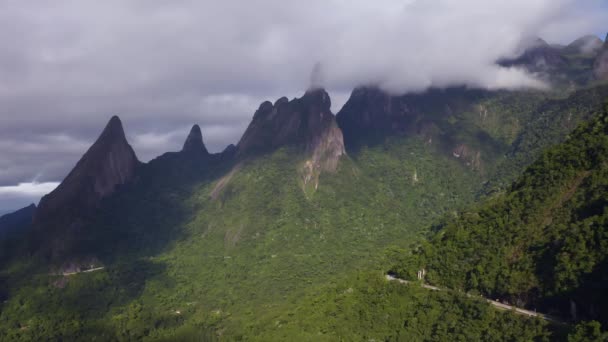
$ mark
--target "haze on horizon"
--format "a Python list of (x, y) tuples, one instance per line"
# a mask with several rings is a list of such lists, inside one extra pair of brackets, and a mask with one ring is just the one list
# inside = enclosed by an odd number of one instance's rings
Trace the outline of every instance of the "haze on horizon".
[(514, 0), (509, 2), (480, 0), (413, 0), (349, 1), (343, 0), (296, 2), (264, 0), (253, 3), (182, 0), (169, 2), (144, 0), (98, 2), (65, 0), (46, 2), (8, 0), (0, 5), (0, 123), (0, 212), (25, 206), (51, 190), (63, 178), (98, 135), (110, 116), (118, 114), (124, 122), (129, 140), (141, 160), (146, 161), (165, 152), (179, 149), (193, 123), (201, 126), (206, 144), (211, 151), (219, 151), (238, 140), (259, 104), (264, 100), (298, 96), (308, 87), (311, 71), (318, 62), (323, 67), (322, 84), (332, 96), (334, 114), (338, 111), (354, 86), (374, 84), (394, 93), (421, 91), (431, 86), (442, 87), (453, 85), (487, 88), (543, 87), (542, 83), (521, 70), (500, 67), (494, 62), (502, 57), (515, 56), (530, 37), (541, 37), (551, 43), (567, 44), (581, 36), (592, 33), (604, 36), (608, 14), (608, 2), (600, 0)]

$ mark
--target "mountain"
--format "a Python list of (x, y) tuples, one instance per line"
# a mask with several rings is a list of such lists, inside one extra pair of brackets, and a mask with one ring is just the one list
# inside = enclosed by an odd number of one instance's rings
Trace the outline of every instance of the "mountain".
[(487, 190), (503, 187), (515, 179), (523, 169), (535, 159), (543, 149), (559, 142), (582, 121), (589, 119), (592, 109), (601, 106), (608, 94), (608, 86), (599, 86), (581, 89), (563, 96), (537, 91), (488, 91), (463, 88), (431, 89), (421, 93), (397, 96), (386, 93), (376, 87), (362, 87), (354, 90), (346, 103), (337, 115), (337, 121), (343, 132), (346, 146), (351, 154), (364, 147), (382, 145), (391, 137), (395, 139), (413, 137), (420, 139), (427, 145), (435, 148), (441, 153), (457, 160), (476, 173), (485, 181), (489, 182), (486, 186)]
[(19, 230), (24, 230), (31, 225), (36, 208), (36, 204), (32, 204), (28, 206), (11, 213), (6, 214), (0, 217), (0, 239)]
[(552, 46), (541, 40), (538, 40), (528, 48), (524, 50), (522, 54), (515, 58), (502, 60), (498, 63), (505, 67), (518, 66), (522, 66), (533, 72), (543, 72), (554, 71), (568, 67), (568, 60), (562, 54), (563, 48)]
[[(207, 152), (200, 127), (194, 124), (180, 151), (166, 153), (146, 163), (140, 163), (126, 140), (119, 118), (114, 118), (56, 191), (45, 197), (35, 215), (35, 226), (26, 237), (9, 241), (12, 249), (0, 251), (0, 340), (328, 340), (543, 340), (564, 338), (574, 328), (558, 327), (496, 310), (481, 299), (450, 291), (431, 292), (424, 288), (386, 281), (384, 272), (392, 263), (404, 278), (427, 265), (428, 280), (460, 290), (458, 281), (449, 278), (463, 269), (479, 267), (476, 251), (487, 260), (501, 259), (513, 241), (577, 241), (578, 235), (588, 243), (587, 232), (561, 240), (557, 233), (546, 239), (542, 229), (530, 231), (532, 235), (515, 235), (503, 223), (526, 208), (551, 208), (551, 218), (564, 232), (562, 216), (578, 212), (542, 199), (563, 193), (541, 179), (559, 180), (561, 172), (583, 168), (594, 175), (603, 163), (603, 149), (589, 148), (602, 131), (581, 134), (577, 126), (590, 120), (608, 97), (608, 86), (589, 82), (585, 87), (550, 91), (492, 91), (455, 87), (394, 96), (374, 86), (358, 87), (335, 117), (330, 110), (331, 100), (325, 89), (312, 88), (296, 99), (261, 103), (239, 142), (218, 153)], [(494, 223), (493, 238), (487, 245), (475, 242), (475, 250), (463, 256), (434, 242), (452, 231), (452, 226), (482, 206), (506, 202), (518, 186), (530, 188), (539, 184), (539, 189), (507, 209), (509, 215)], [(527, 297), (483, 289), (477, 291), (502, 298), (560, 313), (562, 302), (543, 293)], [(573, 197), (591, 208), (602, 207), (602, 181), (600, 187), (582, 195), (575, 190)], [(543, 151), (560, 143), (561, 157), (548, 168), (535, 166), (551, 157)], [(592, 317), (583, 299), (573, 297), (581, 318)], [(526, 276), (537, 277), (528, 265), (539, 265), (535, 259), (521, 257)], [(599, 253), (585, 254), (582, 263), (596, 264)], [(593, 185), (596, 178), (583, 178), (577, 189)], [(532, 251), (514, 248), (508, 260)], [(421, 252), (437, 248), (436, 260)], [(442, 263), (442, 256), (456, 258), (454, 265)], [(575, 271), (573, 278), (589, 284)], [(462, 232), (447, 241), (458, 242)], [(534, 179), (530, 185), (520, 179)]]
[(100, 136), (78, 162), (74, 168), (55, 190), (42, 198), (34, 216), (34, 228), (41, 234), (37, 238), (43, 236), (50, 237), (50, 242), (44, 241), (38, 241), (34, 244), (40, 248), (41, 243), (55, 254), (69, 247), (69, 239), (75, 234), (87, 234), (81, 231), (84, 227), (86, 221), (90, 216), (94, 215), (102, 200), (115, 192), (118, 187), (128, 183), (133, 180), (139, 162), (133, 150), (127, 141), (120, 119), (115, 115), (110, 120)]
[(331, 105), (330, 97), (324, 89), (311, 89), (301, 98), (290, 101), (285, 97), (278, 99), (273, 105), (270, 101), (262, 103), (254, 115), (250, 124), (237, 145), (237, 152), (240, 157), (266, 151), (270, 151), (279, 147), (288, 145), (299, 144), (309, 156), (301, 168), (302, 185), (304, 189), (311, 188), (314, 192), (318, 187), (318, 180), (322, 171), (335, 172), (340, 159), (345, 153), (342, 131), (340, 130), (330, 109)]
[(200, 155), (205, 156), (210, 155), (206, 148), (204, 144), (201, 130), (198, 125), (194, 125), (191, 130), (186, 140), (182, 149), (182, 153), (187, 154)]
[(412, 278), (417, 270), (425, 269), (429, 283), (461, 291), (480, 293), (489, 298), (496, 298), (571, 320), (599, 320), (603, 325), (608, 323), (608, 299), (605, 292), (608, 282), (606, 275), (608, 236), (607, 224), (608, 202), (606, 196), (608, 185), (608, 105), (590, 121), (581, 125), (561, 144), (549, 149), (504, 193), (494, 197), (437, 227), (438, 233), (430, 242), (421, 246), (411, 258), (407, 258), (394, 270), (403, 277)]
[(604, 43), (601, 39), (594, 35), (587, 35), (577, 39), (564, 48), (571, 53), (577, 53), (587, 55), (596, 55), (602, 48)]
[[(310, 90), (299, 99), (263, 104), (237, 146), (204, 158), (194, 158), (180, 152), (168, 153), (136, 168), (132, 180), (101, 201), (98, 207), (68, 239), (59, 231), (44, 231), (38, 235), (44, 241), (60, 236), (68, 246), (49, 263), (48, 259), (25, 253), (15, 253), (2, 269), (7, 298), (0, 315), (0, 337), (22, 334), (32, 339), (46, 337), (76, 340), (94, 336), (108, 340), (125, 333), (135, 339), (174, 336), (183, 329), (217, 332), (212, 326), (214, 320), (227, 329), (225, 336), (230, 340), (246, 333), (249, 323), (258, 325), (252, 315), (269, 317), (315, 288), (356, 270), (380, 267), (382, 256), (377, 251), (390, 244), (418, 241), (432, 221), (473, 201), (475, 191), (482, 185), (479, 177), (453, 157), (441, 153), (415, 136), (408, 136), (349, 155), (345, 153), (342, 134), (331, 111), (329, 97), (324, 90)], [(86, 270), (90, 264), (106, 267), (99, 271), (71, 276), (61, 275)], [(14, 327), (22, 326), (34, 315), (38, 324), (25, 332)], [(75, 328), (67, 323), (78, 316), (83, 325)], [(32, 282), (31, 274), (42, 274), (41, 282)], [(133, 316), (140, 308), (147, 312), (136, 320)], [(95, 324), (107, 327), (93, 333)], [(27, 309), (21, 311), (19, 303), (27, 303)], [(27, 265), (19, 264), (19, 260), (29, 260)]]
[(497, 64), (506, 67), (518, 67), (523, 68), (530, 72), (534, 73), (536, 77), (541, 79), (554, 88), (566, 90), (572, 90), (573, 88), (587, 85), (595, 80), (594, 69), (594, 63), (601, 52), (602, 48), (602, 42), (598, 37), (591, 35), (587, 35), (577, 39), (566, 46), (556, 45), (550, 45), (539, 39), (533, 41), (524, 48), (518, 56), (500, 59)]

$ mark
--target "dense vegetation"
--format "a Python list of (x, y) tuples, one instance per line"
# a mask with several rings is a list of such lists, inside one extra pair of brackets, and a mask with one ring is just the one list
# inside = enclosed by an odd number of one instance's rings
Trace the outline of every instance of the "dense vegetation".
[[(104, 202), (96, 219), (71, 240), (64, 262), (88, 262), (106, 269), (69, 276), (50, 274), (66, 265), (48, 263), (23, 248), (27, 241), (10, 241), (11, 253), (0, 252), (0, 340), (131, 340), (188, 339), (263, 340), (412, 340), (416, 341), (457, 340), (546, 340), (567, 334), (536, 320), (495, 311), (486, 303), (451, 292), (435, 292), (385, 281), (381, 271), (399, 259), (399, 272), (405, 277), (426, 265), (430, 281), (457, 289), (476, 289), (481, 293), (559, 308), (558, 287), (543, 289), (541, 294), (520, 286), (524, 279), (544, 280), (545, 274), (525, 269), (541, 255), (536, 245), (510, 245), (503, 239), (528, 240), (526, 235), (495, 234), (491, 243), (469, 239), (460, 227), (469, 225), (476, 214), (463, 214), (453, 223), (455, 213), (473, 204), (483, 190), (485, 180), (492, 179), (496, 190), (540, 154), (542, 147), (561, 141), (579, 121), (585, 120), (607, 90), (606, 86), (583, 90), (563, 99), (548, 94), (499, 92), (454, 109), (445, 117), (444, 106), (429, 109), (429, 118), (435, 118), (441, 142), (429, 143), (424, 134), (396, 135), (359, 148), (341, 161), (337, 174), (322, 173), (318, 190), (304, 194), (298, 171), (305, 158), (296, 145), (235, 163), (231, 161), (191, 161), (169, 154), (141, 167), (135, 181)], [(514, 284), (525, 292), (500, 292), (484, 273), (475, 274), (476, 286), (459, 271), (486, 266), (483, 256), (513, 246), (512, 254), (499, 253), (486, 259), (489, 264), (515, 254), (521, 275)], [(588, 125), (574, 133), (567, 143), (545, 154), (511, 190), (532, 189), (548, 166), (538, 166), (544, 159), (561, 167), (571, 160), (586, 160), (574, 143), (579, 135), (589, 136), (589, 147), (603, 141), (599, 134), (587, 133)], [(601, 177), (595, 158), (573, 168), (573, 175), (547, 175), (547, 191), (591, 169), (581, 180), (582, 188), (594, 190), (579, 194), (578, 190), (558, 207), (563, 208), (577, 198), (579, 202), (602, 204)], [(603, 275), (584, 270), (601, 267), (600, 253), (590, 252), (558, 283), (569, 291), (588, 291), (570, 283), (581, 275)], [(483, 152), (485, 170), (475, 168), (450, 153), (455, 143), (465, 143)], [(543, 194), (531, 190), (507, 214), (508, 218), (520, 211), (532, 210), (548, 203)], [(565, 223), (555, 234), (571, 229), (570, 221), (559, 215), (579, 215), (580, 204), (567, 211), (550, 211), (551, 222)], [(445, 232), (428, 244), (423, 243), (431, 226), (443, 217)], [(571, 338), (600, 334), (593, 323), (579, 326)], [(471, 244), (465, 254), (441, 245), (454, 231), (453, 243)], [(496, 195), (486, 207), (508, 202), (511, 195)], [(577, 245), (580, 234), (571, 234), (569, 246)], [(424, 245), (410, 258), (410, 246)], [(454, 266), (443, 262), (443, 258), (457, 258)], [(595, 234), (582, 223), (575, 229)], [(552, 155), (564, 148), (559, 161)], [(544, 236), (544, 227), (534, 234)]]
[[(232, 338), (239, 334), (250, 336), (249, 328), (262, 315), (277, 313), (299, 299), (308, 290), (360, 268), (383, 269), (381, 247), (391, 244), (407, 244), (420, 240), (431, 221), (472, 202), (479, 183), (475, 174), (457, 161), (414, 137), (391, 140), (385, 144), (361, 151), (356, 162), (344, 158), (338, 173), (321, 175), (321, 185), (311, 198), (304, 196), (297, 172), (302, 159), (297, 149), (287, 148), (232, 166), (193, 165), (189, 172), (182, 164), (154, 162), (145, 167), (138, 182), (105, 203), (99, 218), (73, 244), (73, 259), (86, 259), (93, 256), (108, 269), (94, 273), (65, 277), (48, 275), (48, 267), (42, 262), (13, 264), (3, 272), (10, 283), (0, 317), (0, 333), (34, 339), (53, 333), (55, 337), (80, 338), (105, 332), (106, 336), (131, 338), (171, 336), (190, 326), (197, 331), (208, 329)], [(231, 166), (237, 169), (221, 191), (214, 191), (218, 179), (230, 174)], [(90, 301), (76, 299), (90, 296)]]
[(596, 319), (605, 324), (607, 320), (608, 299), (605, 290), (608, 286), (606, 274), (608, 250), (608, 215), (606, 194), (608, 190), (608, 107), (591, 121), (584, 124), (571, 134), (565, 142), (548, 150), (524, 172), (505, 194), (496, 196), (474, 209), (460, 214), (458, 219), (448, 221), (439, 227), (440, 231), (429, 243), (425, 243), (410, 257), (405, 259), (395, 270), (403, 277), (412, 277), (419, 268), (427, 269), (427, 281), (454, 289), (477, 292), (493, 298), (502, 298), (511, 302), (574, 319)]

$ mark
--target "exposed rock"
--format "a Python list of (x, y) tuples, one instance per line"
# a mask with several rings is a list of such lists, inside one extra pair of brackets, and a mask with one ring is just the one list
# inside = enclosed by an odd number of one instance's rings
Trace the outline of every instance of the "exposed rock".
[(310, 158), (303, 169), (303, 181), (306, 187), (312, 180), (318, 187), (318, 175), (323, 171), (334, 172), (338, 165), (339, 160), (345, 153), (342, 132), (336, 123), (335, 118), (330, 109), (331, 103), (329, 96), (324, 89), (313, 89), (306, 92), (304, 97), (290, 101), (286, 98), (281, 98), (273, 104), (269, 101), (262, 103), (254, 115), (253, 119), (240, 141), (237, 148), (237, 155), (241, 158), (253, 153), (266, 152), (287, 145), (293, 145), (302, 146)]
[[(54, 238), (58, 241), (72, 234), (81, 227), (83, 223), (98, 207), (102, 199), (113, 194), (117, 187), (132, 180), (139, 162), (133, 150), (126, 139), (120, 118), (113, 116), (97, 141), (93, 144), (59, 186), (51, 193), (43, 197), (34, 217), (34, 225), (36, 229), (56, 232)], [(54, 245), (51, 249), (56, 249)]]
[[(394, 136), (410, 137), (422, 140), (426, 146), (430, 146), (448, 155), (452, 155), (460, 160), (473, 171), (483, 173), (484, 168), (482, 158), (481, 148), (473, 150), (468, 146), (461, 143), (458, 119), (463, 113), (470, 113), (479, 112), (480, 121), (485, 120), (489, 112), (483, 101), (490, 94), (486, 91), (459, 87), (443, 89), (430, 89), (422, 93), (416, 93), (392, 96), (374, 87), (362, 87), (354, 90), (346, 104), (337, 116), (337, 121), (344, 134), (345, 143), (348, 149), (356, 149), (362, 146), (371, 146), (384, 143), (387, 137)], [(481, 135), (475, 135), (474, 146), (482, 146), (485, 142)]]
[(566, 52), (574, 53), (578, 53), (586, 55), (594, 55), (598, 53), (602, 49), (603, 43), (601, 39), (594, 35), (587, 35), (577, 39), (568, 45), (565, 49)]
[(235, 154), (237, 150), (237, 148), (234, 144), (230, 144), (220, 153), (230, 155), (232, 154)]
[(17, 233), (21, 230), (25, 230), (31, 225), (36, 208), (35, 203), (12, 213), (6, 214), (0, 217), (0, 238), (6, 237), (8, 235), (13, 233)]
[(217, 182), (214, 187), (211, 191), (210, 196), (213, 200), (217, 200), (224, 189), (229, 183), (233, 176), (240, 170), (242, 164), (238, 164), (233, 167), (229, 173), (224, 176), (219, 180)]
[(462, 87), (458, 87), (443, 89), (430, 89), (422, 93), (413, 93), (397, 96), (393, 96), (375, 87), (361, 87), (354, 90), (349, 99), (336, 117), (339, 125), (343, 132), (347, 149), (355, 148), (362, 144), (372, 144), (384, 141), (386, 137), (396, 135), (419, 134), (430, 144), (439, 133), (439, 128), (436, 123), (437, 121), (457, 113), (472, 109), (471, 105), (484, 98), (488, 92), (481, 90), (469, 89)]
[(517, 57), (513, 58), (508, 58), (498, 61), (498, 64), (505, 67), (517, 66), (526, 68), (529, 72), (547, 72), (567, 67), (568, 65), (568, 61), (561, 53), (559, 48), (552, 46), (550, 46), (546, 44), (536, 44), (523, 51), (523, 53)]
[(373, 87), (359, 87), (353, 91), (349, 99), (341, 110), (337, 115), (337, 121), (344, 134), (345, 143), (349, 148), (357, 144), (357, 140), (364, 136), (370, 136), (372, 139), (374, 136), (383, 137), (392, 134), (400, 134), (404, 133), (415, 124), (417, 117), (416, 113), (412, 109), (405, 101), (400, 101), (397, 97), (393, 97), (377, 88)]
[(597, 80), (601, 80), (603, 81), (608, 80), (608, 34), (606, 40), (602, 49), (595, 61), (594, 66), (594, 75)]
[(182, 151), (183, 153), (192, 154), (198, 154), (207, 155), (209, 154), (204, 144), (201, 130), (199, 126), (195, 124), (192, 128), (184, 144)]
[(471, 149), (468, 145), (464, 144), (460, 144), (453, 149), (452, 154), (455, 158), (461, 159), (468, 167), (475, 171), (482, 171), (481, 152), (478, 150)]

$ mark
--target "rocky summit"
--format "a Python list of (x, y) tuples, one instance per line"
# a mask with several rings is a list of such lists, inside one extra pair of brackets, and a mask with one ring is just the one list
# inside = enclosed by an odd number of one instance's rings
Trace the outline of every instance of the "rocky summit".
[(182, 151), (183, 153), (192, 154), (197, 154), (208, 155), (209, 153), (203, 142), (202, 132), (199, 126), (195, 124), (192, 128), (184, 144)]
[(34, 226), (38, 229), (56, 231), (58, 239), (70, 231), (79, 229), (81, 224), (89, 215), (93, 214), (103, 198), (105, 198), (114, 193), (118, 186), (128, 183), (132, 180), (139, 162), (134, 151), (127, 141), (125, 135), (121, 121), (118, 117), (113, 116), (97, 140), (81, 158), (73, 169), (55, 190), (41, 199), (39, 206), (34, 217)]
[(345, 150), (342, 132), (336, 122), (335, 117), (330, 109), (331, 105), (330, 97), (324, 89), (311, 89), (305, 93), (303, 97), (291, 100), (284, 97), (279, 99), (273, 104), (269, 101), (262, 103), (255, 113), (252, 121), (243, 135), (237, 146), (237, 155), (243, 157), (262, 152), (271, 151), (283, 146), (292, 145), (303, 147), (305, 152), (309, 157), (302, 168), (302, 180), (305, 187), (311, 183), (316, 190), (318, 186), (318, 176), (323, 171), (333, 172), (337, 169), (339, 159), (345, 154)]

